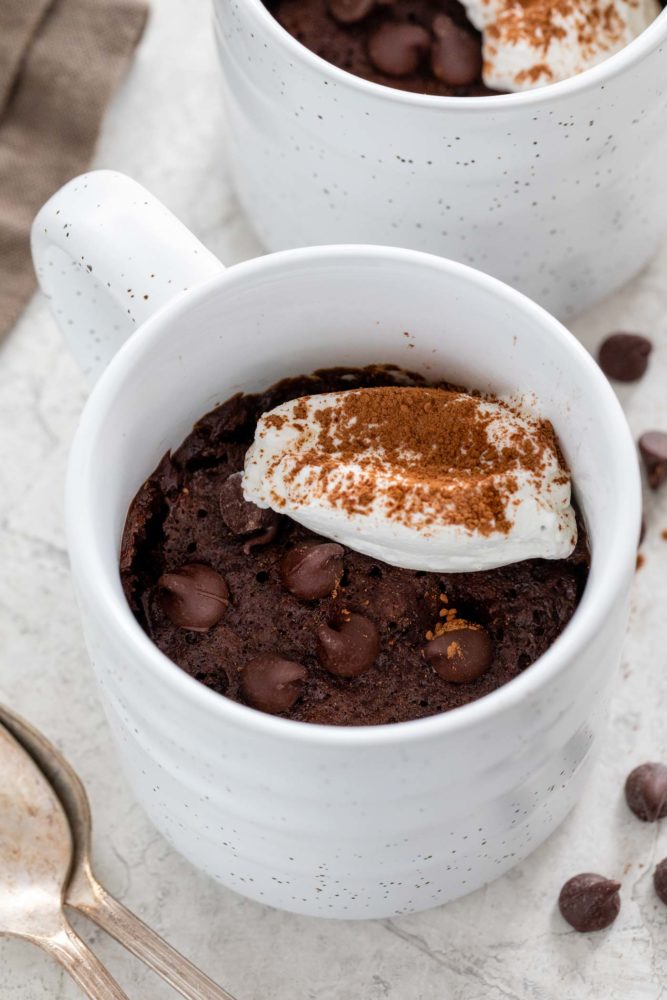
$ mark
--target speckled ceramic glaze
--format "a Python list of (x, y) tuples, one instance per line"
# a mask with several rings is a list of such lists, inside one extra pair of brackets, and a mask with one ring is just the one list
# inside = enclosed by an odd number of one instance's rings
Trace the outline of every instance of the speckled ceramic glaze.
[[(517, 292), (463, 265), (411, 251), (372, 247), (323, 247), (276, 254), (225, 269), (146, 192), (123, 175), (97, 171), (69, 183), (41, 211), (33, 227), (33, 252), (39, 279), (79, 361), (93, 376), (120, 346), (92, 392), (73, 446), (67, 489), (67, 525), (70, 555), (89, 648), (125, 770), (138, 798), (164, 836), (191, 861), (231, 888), (268, 904), (312, 915), (363, 918), (412, 912), (456, 898), (505, 872), (546, 838), (577, 800), (605, 717), (608, 689), (618, 663), (639, 526), (640, 494), (635, 450), (616, 397), (590, 356), (557, 321)], [(403, 724), (363, 728), (323, 727), (274, 718), (220, 696), (173, 665), (140, 629), (124, 598), (117, 569), (120, 540), (128, 503), (166, 449), (180, 443), (195, 419), (238, 390), (256, 391), (287, 375), (332, 365), (362, 364), (386, 361), (497, 393), (532, 390), (543, 414), (554, 421), (573, 473), (593, 547), (592, 571), (580, 606), (564, 633), (536, 665), (486, 698), (446, 714)]]
[(238, 194), (260, 238), (269, 250), (329, 242), (357, 242), (399, 245), (443, 255), (473, 265), (517, 287), (557, 315), (567, 316), (598, 300), (638, 271), (653, 253), (667, 226), (667, 186), (663, 172), (667, 154), (667, 12), (621, 53), (576, 78), (526, 93), (482, 98), (450, 98), (415, 95), (366, 82), (321, 60), (285, 32), (258, 0), (215, 0), (216, 25), (232, 141), (230, 153)]

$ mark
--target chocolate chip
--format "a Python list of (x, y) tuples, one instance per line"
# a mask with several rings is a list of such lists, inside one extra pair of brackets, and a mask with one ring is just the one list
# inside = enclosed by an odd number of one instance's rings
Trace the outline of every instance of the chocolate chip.
[(445, 14), (439, 14), (434, 18), (432, 28), (435, 37), (431, 47), (431, 69), (436, 78), (449, 86), (467, 86), (480, 79), (482, 70), (482, 56), (481, 39), (458, 25)]
[(378, 71), (390, 76), (400, 77), (409, 75), (417, 70), (421, 61), (430, 48), (431, 40), (429, 32), (421, 26), (415, 24), (390, 22), (384, 24), (369, 38), (368, 53), (373, 64)]
[(620, 332), (607, 337), (600, 346), (598, 354), (599, 365), (608, 377), (619, 381), (630, 382), (637, 380), (645, 373), (652, 348), (652, 343), (648, 338), (636, 334)]
[(277, 537), (279, 530), (279, 522), (270, 525), (263, 531), (258, 534), (254, 535), (245, 542), (243, 546), (243, 550), (246, 555), (250, 554), (254, 548), (263, 546), (270, 543)]
[(645, 763), (631, 771), (625, 783), (625, 795), (628, 806), (637, 817), (644, 821), (655, 821), (667, 815), (667, 766), (661, 763)]
[(647, 431), (639, 438), (639, 449), (647, 471), (649, 484), (652, 489), (658, 489), (667, 478), (667, 433), (659, 431)]
[[(280, 515), (270, 509), (263, 509), (244, 498), (242, 487), (242, 472), (236, 472), (229, 476), (222, 485), (219, 495), (220, 511), (223, 520), (231, 532), (235, 535), (242, 536), (260, 532), (264, 535), (269, 528), (274, 528), (274, 534), (266, 540), (272, 540), (275, 536), (280, 519)], [(260, 544), (259, 540), (255, 540), (255, 544)]]
[(320, 626), (317, 631), (317, 654), (320, 664), (333, 675), (340, 677), (356, 677), (373, 666), (379, 651), (379, 633), (374, 623), (362, 615), (349, 613), (333, 628), (327, 625)]
[(311, 545), (297, 545), (286, 553), (281, 562), (280, 571), (283, 584), (293, 595), (306, 600), (311, 600), (327, 597), (335, 591), (343, 575), (343, 547), (333, 542)]
[(468, 625), (446, 631), (428, 642), (424, 649), (424, 654), (427, 660), (444, 680), (454, 683), (469, 683), (481, 677), (491, 666), (494, 652), (493, 643), (487, 631), (480, 626)]
[(336, 21), (343, 24), (352, 24), (363, 20), (371, 13), (375, 6), (375, 0), (328, 0), (328, 6), (329, 12)]
[(558, 902), (560, 912), (564, 919), (578, 932), (590, 932), (607, 928), (616, 918), (620, 910), (620, 883), (593, 873), (582, 873), (568, 880), (561, 889)]
[(229, 589), (223, 577), (209, 566), (203, 564), (194, 563), (181, 566), (177, 571), (163, 574), (157, 582), (160, 605), (173, 625), (193, 631), (205, 632), (218, 623), (226, 612), (229, 602)]
[(655, 891), (661, 901), (667, 905), (667, 857), (656, 865), (653, 878)]
[(293, 707), (300, 696), (303, 683), (307, 676), (307, 669), (301, 664), (284, 658), (277, 654), (270, 653), (259, 656), (247, 662), (242, 669), (240, 681), (241, 690), (248, 703), (253, 707), (265, 712), (274, 714), (286, 711)]

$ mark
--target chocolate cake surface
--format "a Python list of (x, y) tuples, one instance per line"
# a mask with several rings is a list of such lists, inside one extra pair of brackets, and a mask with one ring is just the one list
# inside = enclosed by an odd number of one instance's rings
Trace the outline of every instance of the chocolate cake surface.
[[(280, 24), (302, 44), (325, 60), (355, 75), (379, 84), (412, 92), (444, 96), (483, 96), (495, 93), (485, 86), (482, 80), (481, 36), (469, 22), (464, 7), (456, 0), (399, 0), (395, 3), (378, 2), (374, 4), (362, 0), (277, 0), (266, 0), (266, 6)], [(331, 13), (341, 8), (340, 20)]]
[[(164, 457), (130, 506), (123, 535), (120, 568), (123, 586), (134, 615), (159, 648), (187, 673), (226, 697), (246, 704), (255, 696), (243, 678), (246, 665), (255, 660), (259, 678), (267, 660), (279, 661), (286, 683), (298, 685), (298, 693), (282, 711), (279, 702), (264, 709), (298, 721), (337, 725), (369, 725), (398, 722), (441, 713), (481, 697), (516, 677), (546, 651), (573, 616), (585, 584), (589, 562), (585, 529), (580, 523), (577, 547), (565, 560), (534, 559), (475, 573), (437, 574), (392, 567), (345, 547), (340, 553), (342, 575), (331, 593), (309, 600), (287, 589), (285, 570), (290, 553), (304, 544), (329, 543), (287, 517), (241, 508), (237, 493), (238, 476), (260, 415), (285, 401), (310, 394), (355, 388), (405, 383), (406, 375), (386, 365), (356, 370), (332, 369), (286, 380), (257, 395), (236, 395), (203, 417), (178, 449)], [(444, 679), (427, 656), (428, 643), (443, 615), (478, 625), (491, 640), (485, 648), (492, 661), (475, 680), (454, 683)], [(318, 630), (350, 619), (370, 626), (374, 663), (357, 676), (339, 676), (326, 669)], [(172, 606), (184, 576), (203, 575), (196, 621), (178, 617)]]

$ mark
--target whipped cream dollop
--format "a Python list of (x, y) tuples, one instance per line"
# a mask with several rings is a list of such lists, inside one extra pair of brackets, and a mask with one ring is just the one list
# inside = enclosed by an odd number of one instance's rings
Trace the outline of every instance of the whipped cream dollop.
[(434, 387), (392, 386), (318, 394), (289, 401), (264, 414), (258, 422), (254, 440), (246, 455), (242, 484), (245, 499), (284, 514), (317, 533), (388, 564), (418, 570), (440, 572), (477, 571), (536, 557), (555, 559), (567, 557), (576, 545), (577, 531), (568, 472), (564, 466), (552, 425), (503, 401)]
[(595, 65), (621, 49), (641, 33), (654, 20), (661, 10), (658, 0), (462, 0), (469, 19), (483, 35), (483, 80), (489, 88), (506, 91), (519, 91), (566, 79)]

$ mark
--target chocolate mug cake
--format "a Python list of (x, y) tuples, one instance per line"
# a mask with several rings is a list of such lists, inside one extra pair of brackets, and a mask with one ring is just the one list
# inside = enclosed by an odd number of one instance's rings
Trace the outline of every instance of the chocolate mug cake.
[(478, 96), (529, 89), (571, 77), (609, 57), (633, 40), (657, 17), (662, 5), (656, 0), (521, 0), (361, 0), (266, 0), (266, 6), (288, 32), (325, 60), (367, 80), (413, 92), (446, 96)]
[(228, 698), (293, 720), (334, 725), (372, 725), (420, 718), (446, 711), (481, 697), (516, 677), (546, 651), (573, 616), (585, 584), (589, 563), (586, 530), (570, 504), (570, 480), (551, 424), (502, 402), (433, 383), (386, 365), (355, 370), (331, 369), (284, 380), (259, 394), (237, 394), (202, 418), (178, 449), (164, 457), (131, 504), (124, 530), (120, 564), (123, 587), (134, 614), (159, 648), (186, 672)]

